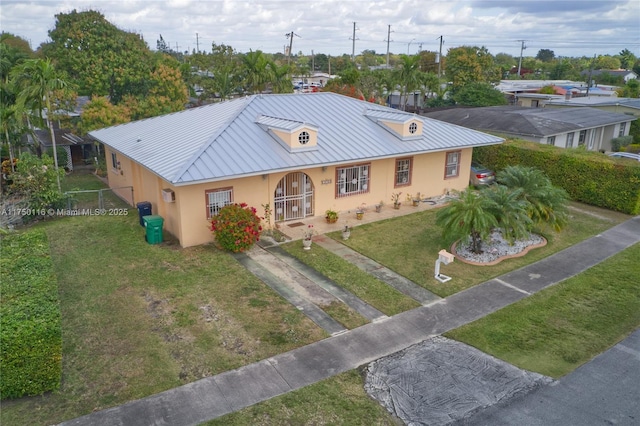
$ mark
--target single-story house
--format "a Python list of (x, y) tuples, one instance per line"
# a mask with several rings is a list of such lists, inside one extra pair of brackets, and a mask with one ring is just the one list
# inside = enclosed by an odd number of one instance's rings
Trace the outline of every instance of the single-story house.
[(382, 201), (390, 205), (392, 193), (415, 194), (419, 191), (423, 197), (439, 196), (450, 190), (464, 190), (468, 185), (473, 147), (503, 143), (502, 138), (329, 92), (311, 94), (255, 95), (93, 131), (89, 134), (106, 147), (109, 186), (115, 189), (130, 186), (134, 188), (134, 204), (145, 201), (152, 204), (152, 212), (163, 217), (166, 230), (178, 239), (183, 247), (211, 242), (210, 220), (226, 204), (243, 202), (256, 208), (261, 215), (266, 204), (272, 209), (271, 224), (324, 215), (327, 209), (339, 211), (352, 210), (363, 204), (371, 206)]
[(502, 106), (495, 107), (467, 108), (458, 108), (422, 114), (425, 116), (477, 130), (490, 132), (508, 137), (512, 137), (565, 148), (584, 146), (589, 150), (598, 151), (611, 151), (611, 139), (629, 134), (630, 124), (637, 118), (631, 115), (608, 112), (594, 108), (537, 108)]
[(607, 74), (614, 77), (618, 77), (622, 79), (625, 83), (633, 79), (638, 79), (638, 75), (634, 71), (621, 69), (615, 70), (609, 70), (601, 69), (599, 70), (583, 70), (581, 73), (582, 76), (591, 76), (592, 78), (600, 75)]
[(550, 99), (545, 102), (545, 106), (551, 108), (573, 108), (580, 107), (597, 108), (609, 112), (634, 115), (640, 118), (640, 99), (636, 98), (612, 98), (590, 97), (582, 97), (567, 99)]

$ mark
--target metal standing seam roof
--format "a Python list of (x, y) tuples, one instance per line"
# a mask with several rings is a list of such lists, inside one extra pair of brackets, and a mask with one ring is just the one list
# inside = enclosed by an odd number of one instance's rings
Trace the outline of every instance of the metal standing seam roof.
[[(204, 106), (166, 115), (115, 126), (90, 132), (92, 137), (142, 165), (174, 185), (181, 185), (263, 174), (272, 172), (373, 160), (377, 159), (501, 143), (502, 138), (333, 93), (324, 92), (308, 94), (257, 95)], [(281, 128), (294, 129), (305, 123), (318, 130), (318, 150), (292, 153), (283, 148), (265, 128), (271, 123)], [(423, 124), (422, 138), (404, 140), (388, 132), (384, 127), (368, 118), (367, 114), (382, 115), (388, 114), (396, 120), (406, 117), (421, 120)]]

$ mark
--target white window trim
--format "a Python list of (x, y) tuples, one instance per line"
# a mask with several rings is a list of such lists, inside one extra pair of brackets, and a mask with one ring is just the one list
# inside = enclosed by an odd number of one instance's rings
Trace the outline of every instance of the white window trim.
[[(460, 173), (460, 167), (461, 151), (451, 151), (446, 153), (445, 162), (445, 179), (454, 178), (458, 177)], [(450, 161), (450, 159), (454, 160), (456, 161)]]
[(365, 193), (369, 193), (370, 179), (370, 163), (363, 164), (339, 168), (336, 168), (336, 197), (343, 197)]

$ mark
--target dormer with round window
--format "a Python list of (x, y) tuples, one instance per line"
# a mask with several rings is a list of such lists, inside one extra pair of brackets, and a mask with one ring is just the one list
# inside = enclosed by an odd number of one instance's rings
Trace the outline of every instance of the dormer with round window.
[(282, 146), (290, 152), (305, 152), (317, 149), (318, 133), (318, 127), (310, 123), (295, 120), (265, 116), (261, 115), (256, 119), (256, 123), (266, 131)]
[(368, 109), (365, 113), (366, 116), (378, 124), (397, 137), (403, 140), (410, 140), (422, 138), (423, 126), (423, 121), (416, 115), (400, 111), (396, 112), (392, 112), (373, 109)]

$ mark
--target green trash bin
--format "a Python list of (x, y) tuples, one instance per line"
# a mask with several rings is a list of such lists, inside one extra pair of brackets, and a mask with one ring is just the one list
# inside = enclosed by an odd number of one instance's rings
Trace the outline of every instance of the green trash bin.
[(164, 220), (161, 216), (155, 215), (147, 215), (143, 217), (145, 229), (145, 240), (150, 244), (160, 244), (163, 240), (163, 224)]

